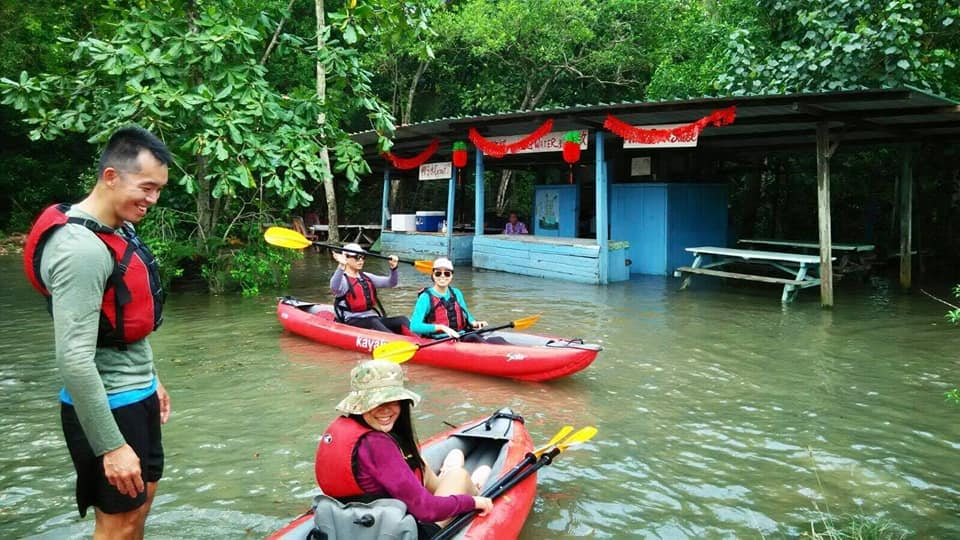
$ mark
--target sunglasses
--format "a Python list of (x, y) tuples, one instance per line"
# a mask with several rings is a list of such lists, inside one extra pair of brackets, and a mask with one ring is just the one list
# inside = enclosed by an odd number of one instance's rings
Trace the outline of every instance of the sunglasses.
[(452, 277), (453, 273), (452, 271), (434, 271), (433, 274), (434, 277)]
[(357, 260), (364, 260), (365, 256), (361, 254), (346, 254), (345, 256), (348, 258), (353, 258)]

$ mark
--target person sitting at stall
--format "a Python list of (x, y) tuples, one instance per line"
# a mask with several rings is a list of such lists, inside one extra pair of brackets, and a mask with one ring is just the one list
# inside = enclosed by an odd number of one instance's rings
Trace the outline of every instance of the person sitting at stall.
[(384, 276), (363, 272), (365, 257), (363, 248), (359, 244), (351, 243), (344, 246), (342, 252), (333, 252), (333, 257), (339, 265), (330, 279), (330, 288), (335, 298), (334, 307), (337, 320), (353, 326), (385, 332), (404, 333), (403, 327), (410, 325), (406, 316), (388, 317), (377, 295), (377, 287), (388, 288), (396, 287), (399, 282), (398, 259), (394, 254), (389, 257), (390, 276)]
[(430, 538), (454, 516), (474, 510), (485, 516), (494, 506), (490, 498), (477, 496), (479, 487), (485, 483), (491, 472), (490, 466), (480, 466), (471, 474), (463, 467), (464, 457), (462, 450), (454, 449), (446, 457), (438, 475), (431, 469), (420, 455), (410, 410), (420, 402), (421, 397), (403, 386), (404, 373), (400, 365), (385, 360), (369, 360), (361, 363), (351, 370), (351, 391), (335, 408), (343, 415), (333, 421), (320, 439), (315, 460), (315, 475), (322, 492), (343, 502), (365, 502), (388, 497), (402, 501), (411, 515), (417, 520), (421, 538)]
[(524, 223), (520, 221), (516, 212), (511, 212), (509, 215), (509, 219), (505, 225), (504, 234), (510, 235), (519, 234), (528, 234), (528, 231)]
[(460, 290), (450, 285), (453, 278), (453, 264), (447, 257), (440, 257), (434, 261), (432, 275), (433, 286), (420, 290), (410, 321), (410, 329), (413, 333), (438, 339), (447, 336), (465, 341), (482, 342), (497, 344), (506, 344), (505, 339), (498, 337), (485, 338), (477, 334), (462, 334), (471, 330), (478, 330), (488, 325), (486, 321), (476, 320), (467, 308), (467, 304)]

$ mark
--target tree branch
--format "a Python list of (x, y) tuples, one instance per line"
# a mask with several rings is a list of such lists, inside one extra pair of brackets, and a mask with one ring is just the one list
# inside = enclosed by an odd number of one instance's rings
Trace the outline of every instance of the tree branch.
[[(280, 20), (268, 46), (259, 63), (260, 65), (264, 65), (272, 52), (278, 40), (278, 37), (285, 23), (286, 18), (284, 15)], [(295, 0), (289, 0), (285, 12), (289, 13)]]
[(956, 310), (960, 310), (960, 306), (953, 305), (946, 301), (940, 298), (933, 295), (922, 289), (920, 289), (921, 292), (931, 298), (950, 307), (951, 308)]

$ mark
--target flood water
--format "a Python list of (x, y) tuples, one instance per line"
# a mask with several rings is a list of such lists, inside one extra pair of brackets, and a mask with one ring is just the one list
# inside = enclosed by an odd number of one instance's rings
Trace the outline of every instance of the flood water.
[[(415, 415), (420, 438), (507, 405), (524, 415), (535, 443), (546, 442), (562, 425), (596, 425), (600, 431), (590, 443), (567, 451), (541, 471), (537, 499), (521, 538), (791, 538), (823, 519), (824, 513), (884, 516), (919, 538), (960, 538), (960, 408), (944, 401), (943, 392), (960, 384), (960, 330), (944, 322), (945, 307), (921, 295), (905, 295), (884, 280), (837, 282), (835, 310), (820, 310), (816, 289), (803, 291), (798, 302), (781, 307), (779, 288), (756, 283), (726, 286), (705, 277), (683, 292), (674, 278), (640, 278), (603, 288), (461, 268), (454, 279), (479, 317), (496, 324), (537, 312), (544, 315), (531, 331), (598, 342), (606, 348), (591, 367), (571, 377), (548, 383), (522, 383), (406, 364), (412, 388), (425, 396)], [(333, 407), (348, 389), (348, 370), (365, 355), (332, 349), (283, 332), (276, 318), (274, 294), (252, 299), (180, 292), (170, 298), (164, 327), (151, 338), (161, 378), (172, 395), (173, 414), (163, 433), (168, 462), (147, 527), (147, 538), (263, 538), (306, 508), (314, 494), (313, 457), (318, 435), (335, 414)], [(22, 279), (19, 256), (3, 256), (0, 267), (0, 538), (84, 538), (92, 534), (92, 516), (80, 521), (73, 498), (73, 472), (60, 430), (56, 394), (61, 384), (53, 362), (52, 326), (40, 299)], [(312, 252), (295, 267), (288, 292), (309, 299), (326, 299), (330, 264)], [(427, 277), (404, 265), (399, 289), (381, 294), (389, 311), (408, 314)], [(370, 270), (381, 271), (380, 261), (369, 261)]]

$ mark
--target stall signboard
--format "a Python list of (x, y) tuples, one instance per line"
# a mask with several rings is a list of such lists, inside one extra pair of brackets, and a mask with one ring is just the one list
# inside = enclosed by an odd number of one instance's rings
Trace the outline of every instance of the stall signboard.
[(419, 171), (419, 180), (449, 180), (452, 175), (452, 161), (442, 162), (426, 163), (420, 166)]

